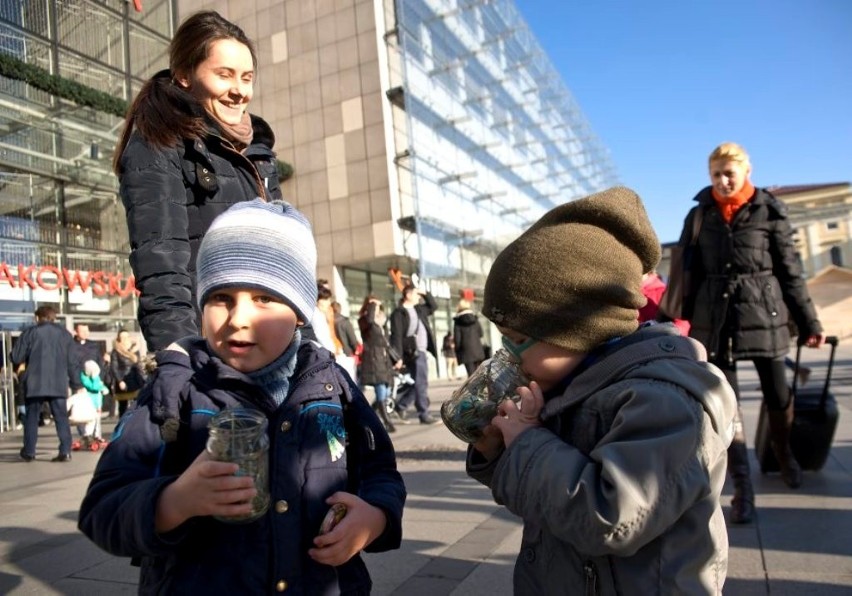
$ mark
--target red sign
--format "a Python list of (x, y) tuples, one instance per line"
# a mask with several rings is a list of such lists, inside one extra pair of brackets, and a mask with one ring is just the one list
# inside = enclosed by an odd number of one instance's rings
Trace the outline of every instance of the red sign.
[(0, 262), (0, 283), (7, 283), (13, 288), (22, 288), (39, 289), (51, 291), (63, 288), (70, 292), (77, 290), (85, 292), (91, 289), (93, 295), (97, 297), (112, 296), (126, 297), (132, 294), (139, 296), (141, 294), (135, 285), (135, 279), (132, 275), (126, 278), (120, 273), (110, 273), (102, 271), (88, 271), (70, 270), (53, 266), (42, 266), (18, 264), (16, 268), (10, 266), (4, 262)]

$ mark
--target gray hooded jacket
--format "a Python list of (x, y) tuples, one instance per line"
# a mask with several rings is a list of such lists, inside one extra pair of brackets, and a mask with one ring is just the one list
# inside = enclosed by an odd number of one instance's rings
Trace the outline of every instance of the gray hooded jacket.
[(523, 432), (501, 456), (488, 463), (472, 448), (468, 451), (467, 473), (491, 488), (496, 501), (524, 520), (524, 535), (514, 574), (514, 594), (720, 594), (726, 576), (728, 540), (719, 499), (726, 472), (726, 450), (732, 439), (736, 402), (732, 389), (717, 368), (706, 362), (705, 350), (697, 341), (680, 336), (672, 324), (645, 326), (616, 344), (571, 382), (561, 396), (548, 400), (542, 415), (543, 426)]

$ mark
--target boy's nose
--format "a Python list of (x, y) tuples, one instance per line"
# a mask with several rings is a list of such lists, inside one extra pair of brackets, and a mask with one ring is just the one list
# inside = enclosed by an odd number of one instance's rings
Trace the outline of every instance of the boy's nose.
[(250, 319), (249, 315), (251, 303), (244, 300), (237, 300), (231, 309), (229, 321), (233, 327), (242, 328), (247, 327)]

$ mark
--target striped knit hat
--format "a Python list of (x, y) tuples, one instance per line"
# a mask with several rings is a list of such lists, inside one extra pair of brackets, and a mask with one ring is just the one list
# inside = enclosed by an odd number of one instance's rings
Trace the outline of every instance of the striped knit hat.
[(255, 288), (265, 290), (287, 302), (303, 322), (310, 321), (316, 306), (317, 287), (315, 274), (317, 257), (316, 246), (309, 222), (302, 213), (284, 201), (267, 202), (257, 198), (251, 201), (237, 203), (215, 219), (202, 240), (197, 259), (197, 291), (199, 306), (202, 307), (212, 291), (226, 287)]

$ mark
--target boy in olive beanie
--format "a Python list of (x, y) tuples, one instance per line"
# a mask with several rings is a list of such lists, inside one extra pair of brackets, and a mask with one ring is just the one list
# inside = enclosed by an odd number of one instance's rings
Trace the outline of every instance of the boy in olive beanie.
[(660, 247), (639, 196), (628, 188), (616, 187), (552, 209), (498, 255), (486, 281), (483, 312), (503, 333), (503, 347), (515, 358), (531, 383), (514, 398), (502, 401), (483, 438), (468, 449), (467, 474), (490, 487), (495, 499), (525, 521), (525, 541), (514, 572), (514, 594), (562, 593), (566, 586), (584, 586), (604, 595), (628, 589), (633, 593), (674, 593), (721, 594), (727, 567), (727, 536), (719, 500), (726, 471), (726, 449), (732, 439), (736, 400), (722, 373), (707, 361), (702, 344), (682, 336), (671, 324), (637, 324), (638, 310), (645, 302), (641, 289), (643, 273), (653, 270), (660, 258)]

